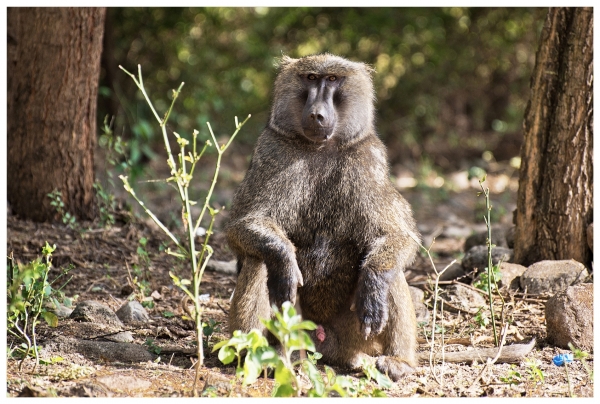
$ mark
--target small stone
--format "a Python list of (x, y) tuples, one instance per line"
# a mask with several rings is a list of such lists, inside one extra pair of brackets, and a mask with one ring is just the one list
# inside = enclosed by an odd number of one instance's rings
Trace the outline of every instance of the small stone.
[(424, 299), (424, 291), (418, 288), (412, 286), (408, 286), (410, 291), (417, 318), (417, 322), (430, 322), (430, 314), (427, 306), (423, 303)]
[[(481, 245), (486, 246), (486, 242), (488, 235), (487, 229), (486, 231), (475, 233), (469, 236), (465, 241), (464, 250), (465, 252), (469, 251), (472, 247)], [(494, 225), (492, 228), (492, 243), (498, 247), (508, 247), (506, 239), (506, 234), (507, 230), (504, 226)]]
[(219, 261), (210, 259), (207, 265), (207, 270), (225, 274), (233, 274), (233, 275), (237, 274), (237, 260), (227, 261)]
[[(488, 265), (487, 246), (479, 245), (480, 246), (475, 246), (468, 250), (462, 261), (463, 268), (468, 272), (475, 270), (479, 272), (483, 271)], [(502, 247), (492, 247), (492, 265), (497, 265), (500, 261), (505, 262), (511, 262), (513, 258), (513, 251), (514, 250)]]
[(519, 289), (520, 283), (520, 277), (528, 268), (518, 264), (504, 262), (500, 265), (499, 270), (502, 275), (499, 282), (499, 286), (507, 286), (508, 288), (516, 290)]
[(128, 301), (119, 308), (116, 313), (119, 319), (125, 323), (136, 321), (145, 322), (149, 322), (150, 318), (147, 312), (143, 306), (137, 301)]
[(442, 296), (443, 299), (449, 302), (453, 306), (444, 306), (446, 310), (455, 312), (458, 310), (471, 313), (476, 312), (481, 306), (487, 306), (487, 303), (485, 299), (480, 293), (475, 291), (470, 288), (460, 284), (454, 284), (448, 286)]
[(150, 381), (140, 378), (128, 375), (119, 374), (119, 373), (104, 375), (97, 378), (97, 381), (114, 390), (119, 390), (127, 392), (140, 391), (146, 391), (153, 385)]
[(119, 332), (114, 334), (106, 335), (105, 334), (104, 338), (110, 341), (117, 342), (133, 342), (134, 340), (133, 335), (128, 331), (122, 331), (124, 332)]
[(77, 321), (81, 321), (97, 323), (115, 327), (122, 327), (123, 325), (115, 313), (108, 307), (96, 301), (87, 300), (79, 303), (75, 308), (69, 317)]
[(569, 286), (582, 282), (588, 275), (588, 271), (584, 265), (574, 260), (545, 260), (533, 264), (520, 276), (520, 285), (522, 289), (532, 294), (554, 294), (563, 291)]
[(512, 226), (506, 230), (506, 243), (508, 248), (513, 249), (514, 249), (515, 234), (516, 230), (516, 226)]
[(121, 288), (121, 296), (128, 296), (132, 293), (134, 292), (134, 288), (131, 285), (127, 284)]
[(73, 309), (65, 306), (59, 303), (57, 306), (54, 304), (49, 305), (48, 310), (54, 313), (57, 317), (62, 318), (68, 318), (71, 314), (73, 311)]
[(593, 352), (594, 341), (593, 334), (593, 284), (587, 283), (567, 287), (566, 290), (555, 295), (548, 299), (545, 309), (545, 313), (547, 333), (547, 341), (552, 344), (562, 348), (569, 349), (568, 344), (569, 342), (578, 348), (589, 352)]
[[(444, 271), (440, 274), (440, 281), (448, 281), (458, 279), (466, 275), (465, 271), (461, 264), (456, 262), (451, 265)], [(440, 271), (444, 269), (443, 267)]]

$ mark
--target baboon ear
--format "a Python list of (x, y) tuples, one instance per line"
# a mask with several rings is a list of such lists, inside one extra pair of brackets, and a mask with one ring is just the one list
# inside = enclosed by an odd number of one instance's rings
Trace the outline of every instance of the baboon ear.
[(368, 75), (372, 77), (376, 72), (375, 68), (369, 64), (363, 63), (363, 66)]
[(294, 63), (299, 59), (295, 59), (290, 57), (286, 55), (282, 55), (282, 57), (277, 59), (276, 58), (275, 65), (279, 70), (282, 70), (289, 65)]

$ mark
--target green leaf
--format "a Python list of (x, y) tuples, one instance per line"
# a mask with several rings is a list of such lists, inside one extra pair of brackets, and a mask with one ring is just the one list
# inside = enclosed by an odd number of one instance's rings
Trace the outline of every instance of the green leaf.
[(295, 397), (296, 395), (295, 389), (294, 389), (292, 385), (288, 384), (283, 384), (285, 385), (277, 385), (276, 389), (274, 391), (273, 396), (276, 397)]
[(42, 311), (41, 315), (46, 322), (50, 327), (57, 327), (58, 325), (58, 318), (54, 313), (46, 311)]
[(325, 392), (325, 384), (322, 377), (320, 373), (317, 369), (315, 365), (308, 360), (304, 360), (302, 364), (303, 369), (307, 375), (313, 386), (313, 388), (318, 397), (322, 397)]
[(243, 384), (248, 385), (254, 383), (259, 377), (263, 367), (259, 356), (258, 356), (252, 351), (248, 351), (245, 359), (243, 368), (244, 372)]
[[(219, 351), (218, 356), (219, 360), (224, 364), (228, 364), (232, 362), (236, 357), (237, 356), (235, 350), (229, 346), (223, 346)], [(215, 345), (215, 349), (217, 349), (217, 345)]]
[(371, 393), (371, 397), (381, 397), (385, 398), (388, 397), (384, 391), (378, 389), (374, 389)]
[[(291, 370), (286, 367), (281, 360), (277, 365), (275, 372), (275, 380), (280, 386), (280, 387), (288, 385), (291, 387), (293, 392), (295, 393), (295, 389), (292, 387), (295, 381), (295, 377)], [(294, 395), (296, 394), (291, 394)]]

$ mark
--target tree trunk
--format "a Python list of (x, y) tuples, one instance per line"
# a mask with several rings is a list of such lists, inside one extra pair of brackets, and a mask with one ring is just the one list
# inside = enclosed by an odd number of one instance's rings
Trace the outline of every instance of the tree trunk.
[(524, 129), (525, 138), (521, 151), (521, 162), (516, 220), (515, 247), (515, 262), (527, 265), (545, 259), (574, 259), (590, 267), (592, 255), (586, 241), (586, 228), (593, 219), (593, 181), (592, 162), (593, 138), (593, 8), (551, 8), (544, 26), (531, 83), (531, 97), (525, 114)]
[(105, 12), (105, 8), (8, 8), (7, 17), (8, 42), (7, 137), (7, 186), (8, 200), (13, 212), (24, 218), (40, 221), (49, 221), (56, 217), (56, 211), (47, 195), (55, 189), (61, 191), (66, 210), (80, 219), (94, 219), (96, 212), (94, 189), (94, 150), (96, 143), (96, 103)]

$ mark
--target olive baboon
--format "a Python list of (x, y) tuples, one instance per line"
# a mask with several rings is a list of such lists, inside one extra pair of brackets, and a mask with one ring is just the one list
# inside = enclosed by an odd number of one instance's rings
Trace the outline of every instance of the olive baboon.
[(267, 127), (258, 140), (250, 167), (235, 195), (227, 229), (228, 242), (238, 259), (239, 276), (230, 309), (230, 330), (264, 329), (258, 318), (270, 317), (270, 303), (280, 305), (285, 301), (295, 302), (297, 293), (303, 317), (321, 325), (326, 336), (318, 348), (326, 362), (357, 368), (364, 358), (373, 361), (378, 357), (377, 366), (396, 379), (415, 365), (416, 339), (416, 319), (403, 270), (413, 260), (417, 247), (417, 232), (410, 207), (389, 181), (385, 147), (376, 135), (374, 123), (374, 94), (370, 69), (367, 65), (326, 54), (296, 59), (283, 57), (275, 84), (272, 110)]
[(230, 330), (265, 329), (258, 319), (271, 317), (271, 304), (281, 305), (285, 301), (298, 301), (303, 317), (320, 325), (319, 332), (312, 335), (325, 362), (352, 368), (359, 368), (365, 359), (396, 380), (416, 366), (416, 322), (414, 309), (403, 271), (413, 260), (417, 249), (418, 234), (410, 206), (391, 184), (385, 147), (376, 135), (374, 123), (374, 92), (370, 66), (328, 54), (295, 59), (283, 56), (275, 83), (272, 108), (268, 124), (258, 140), (248, 172), (235, 194), (229, 221), (226, 227), (228, 241), (238, 260), (238, 278), (230, 309)]

